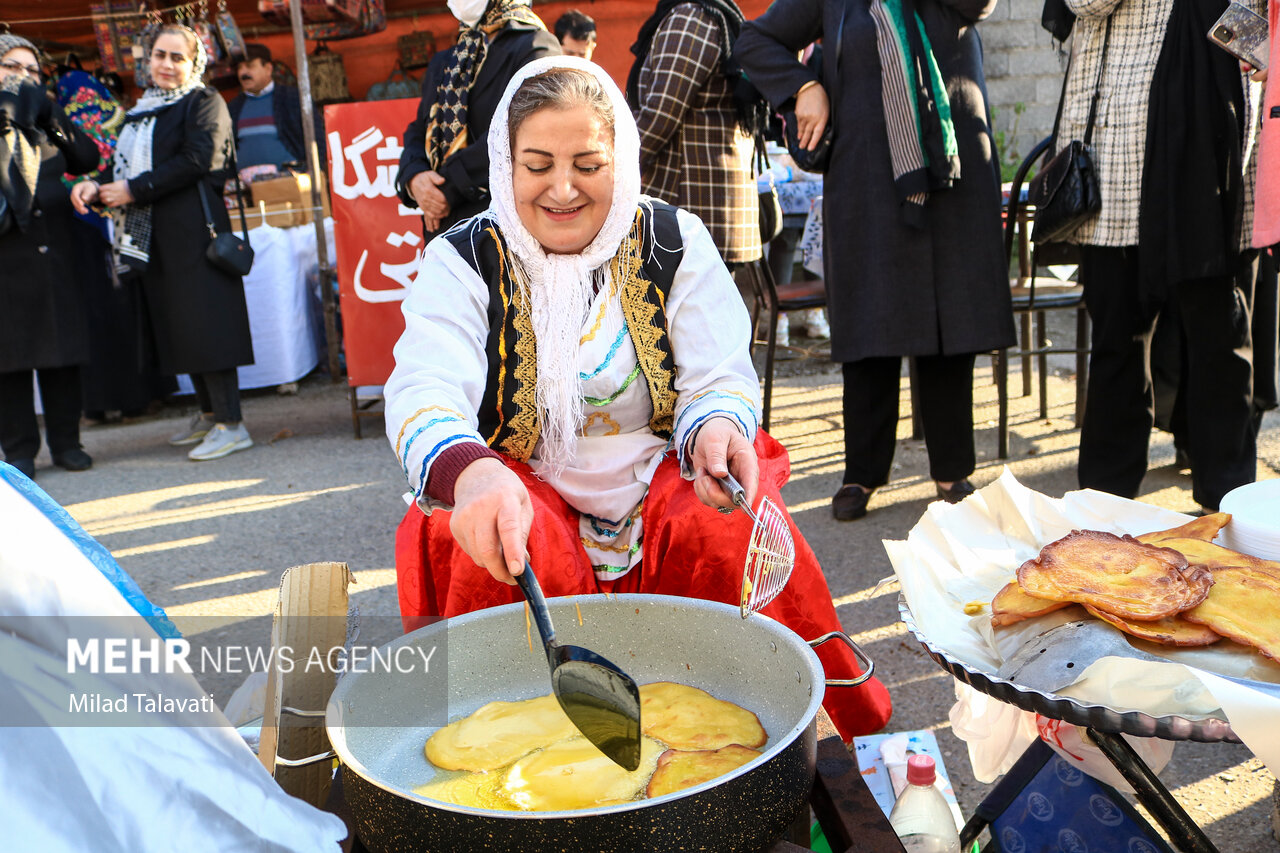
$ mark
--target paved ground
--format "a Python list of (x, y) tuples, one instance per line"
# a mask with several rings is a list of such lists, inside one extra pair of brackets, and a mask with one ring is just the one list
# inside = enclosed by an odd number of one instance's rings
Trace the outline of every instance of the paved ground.
[[(86, 430), (85, 444), (97, 463), (93, 471), (74, 475), (51, 467), (46, 453), (39, 459), (38, 482), (103, 544), (183, 629), (263, 641), (283, 568), (312, 561), (345, 560), (355, 572), (354, 599), (361, 608), (363, 639), (382, 642), (400, 633), (394, 588), (393, 535), (402, 512), (404, 484), (377, 420), (366, 424), (366, 440), (353, 441), (345, 387), (315, 376), (303, 382), (297, 397), (254, 392), (245, 401), (246, 420), (259, 446), (218, 462), (195, 464), (164, 441), (191, 413), (181, 405), (169, 406), (156, 420)], [(784, 495), (805, 534), (823, 562), (845, 626), (873, 655), (895, 701), (894, 730), (933, 728), (941, 741), (961, 804), (970, 813), (986, 789), (973, 780), (964, 747), (950, 732), (946, 714), (953, 700), (951, 679), (926, 657), (897, 620), (895, 587), (876, 590), (877, 582), (892, 572), (880, 540), (903, 537), (933, 497), (922, 443), (908, 439), (909, 422), (902, 420), (893, 483), (875, 495), (869, 517), (846, 525), (832, 520), (828, 505), (843, 472), (839, 377), (826, 362), (803, 358), (781, 364), (773, 431), (793, 453), (793, 478)], [(1224, 853), (1259, 853), (1280, 849), (1269, 830), (1273, 777), (1243, 746), (1180, 744), (1162, 777)], [(1034, 398), (1013, 398), (1010, 468), (1025, 484), (1055, 497), (1073, 488), (1077, 433), (1072, 422), (1072, 377), (1064, 366), (1054, 366), (1048, 419), (1039, 419)], [(1166, 436), (1155, 437), (1142, 500), (1181, 510), (1194, 510), (1187, 476), (1172, 469), (1173, 450)], [(977, 393), (979, 486), (995, 478), (1004, 463), (996, 459), (995, 393), (984, 358)], [(1271, 415), (1260, 450), (1259, 477), (1280, 475), (1280, 418)], [(204, 684), (223, 702), (236, 682)]]

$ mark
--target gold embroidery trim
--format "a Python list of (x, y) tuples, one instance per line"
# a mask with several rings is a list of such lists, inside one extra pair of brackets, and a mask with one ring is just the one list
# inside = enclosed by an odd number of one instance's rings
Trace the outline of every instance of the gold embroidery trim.
[[(498, 247), (499, 277), (503, 290), (504, 306), (504, 317), (499, 349), (501, 368), (497, 402), (500, 420), (503, 403), (508, 399), (506, 389), (508, 350), (505, 339), (508, 317), (513, 330), (513, 340), (510, 348), (517, 357), (518, 363), (512, 372), (514, 385), (510, 398), (515, 410), (507, 425), (507, 434), (498, 440), (502, 432), (502, 421), (489, 442), (491, 447), (496, 440), (499, 450), (521, 462), (527, 462), (531, 456), (539, 435), (536, 401), (536, 342), (532, 325), (531, 309), (523, 291), (515, 280), (505, 255), (505, 248), (492, 225), (488, 230)], [(510, 303), (514, 308), (513, 313), (507, 306), (507, 286), (510, 287)]]
[(601, 411), (597, 411), (590, 414), (587, 418), (582, 430), (581, 434), (585, 437), (592, 426), (598, 420), (605, 426), (609, 427), (608, 431), (601, 434), (608, 436), (620, 434), (620, 425), (615, 421), (606, 413)]
[(503, 311), (499, 327), (498, 350), (499, 359), (496, 398), (496, 410), (497, 423), (493, 432), (486, 440), (486, 444), (492, 447), (503, 427), (504, 419), (502, 402), (505, 398), (506, 368), (507, 356), (506, 333), (511, 306), (506, 277), (501, 274), (506, 265), (501, 249), (502, 245), (495, 228), (489, 227), (486, 232), (498, 248), (498, 260), (500, 265), (499, 284), (498, 288), (503, 304)]
[[(648, 384), (653, 408), (650, 424), (651, 429), (658, 433), (668, 433), (672, 431), (676, 398), (674, 386), (675, 372), (662, 366), (664, 355), (659, 344), (667, 334), (666, 325), (658, 321), (658, 313), (665, 301), (659, 289), (642, 276), (641, 239), (642, 215), (638, 212), (636, 222), (624, 248), (613, 260), (613, 276), (621, 285), (621, 302), (635, 347), (637, 358)], [(649, 292), (655, 293), (656, 302), (647, 299)]]

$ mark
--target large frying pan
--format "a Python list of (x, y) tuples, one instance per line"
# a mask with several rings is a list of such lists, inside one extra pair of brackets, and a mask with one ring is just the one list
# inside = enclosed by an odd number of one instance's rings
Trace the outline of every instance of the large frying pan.
[[(340, 680), (327, 708), (326, 727), (335, 752), (345, 765), (344, 788), (361, 842), (372, 851), (452, 851), (472, 849), (535, 851), (762, 850), (778, 839), (806, 806), (815, 771), (815, 718), (827, 685), (818, 659), (809, 643), (784, 626), (759, 614), (743, 620), (737, 607), (694, 599), (654, 595), (592, 596), (553, 598), (548, 603), (562, 640), (592, 648), (622, 666), (639, 684), (666, 679), (694, 685), (755, 711), (770, 737), (761, 757), (716, 780), (672, 795), (615, 806), (572, 812), (515, 813), (456, 806), (412, 793), (437, 772), (423, 755), (423, 744), (438, 726), (424, 724), (424, 708), (440, 707), (440, 691), (448, 690), (448, 719), (468, 714), (491, 700), (532, 698), (550, 692), (542, 644), (528, 644), (522, 603), (476, 612), (425, 627), (383, 646), (384, 651), (437, 648), (430, 678), (380, 670), (349, 673)], [(834, 635), (853, 646), (868, 677), (872, 666), (845, 634)], [(447, 653), (447, 680), (439, 677), (440, 657)]]

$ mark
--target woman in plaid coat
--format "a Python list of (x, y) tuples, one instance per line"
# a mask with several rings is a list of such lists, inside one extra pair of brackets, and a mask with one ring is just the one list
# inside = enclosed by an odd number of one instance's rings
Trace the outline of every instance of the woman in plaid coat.
[[(1081, 437), (1078, 474), (1080, 486), (1135, 498), (1146, 470), (1154, 403), (1148, 354), (1156, 318), (1172, 326), (1161, 330), (1180, 336), (1184, 355), (1175, 418), (1191, 461), (1194, 500), (1215, 510), (1224, 494), (1255, 477), (1256, 454), (1252, 391), (1252, 347), (1249, 318), (1254, 282), (1253, 254), (1243, 251), (1250, 233), (1252, 180), (1246, 180), (1254, 125), (1250, 87), (1235, 58), (1210, 43), (1204, 35), (1226, 6), (1225, 0), (1066, 0), (1077, 19), (1058, 139), (1059, 146), (1084, 137), (1090, 109), (1097, 98), (1092, 150), (1103, 199), (1099, 214), (1079, 227), (1069, 240), (1081, 246), (1080, 280), (1093, 325), (1088, 393)], [(1266, 4), (1249, 0), (1264, 15)]]

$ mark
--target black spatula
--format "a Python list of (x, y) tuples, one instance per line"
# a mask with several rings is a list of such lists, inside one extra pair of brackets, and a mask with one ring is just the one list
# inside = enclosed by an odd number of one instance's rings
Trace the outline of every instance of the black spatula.
[(515, 578), (525, 595), (545, 648), (550, 668), (553, 693), (568, 717), (585, 737), (616, 764), (631, 772), (638, 768), (641, 754), (640, 699), (636, 683), (616, 665), (586, 648), (556, 643), (554, 629), (543, 593), (531, 566), (526, 559), (523, 572)]

